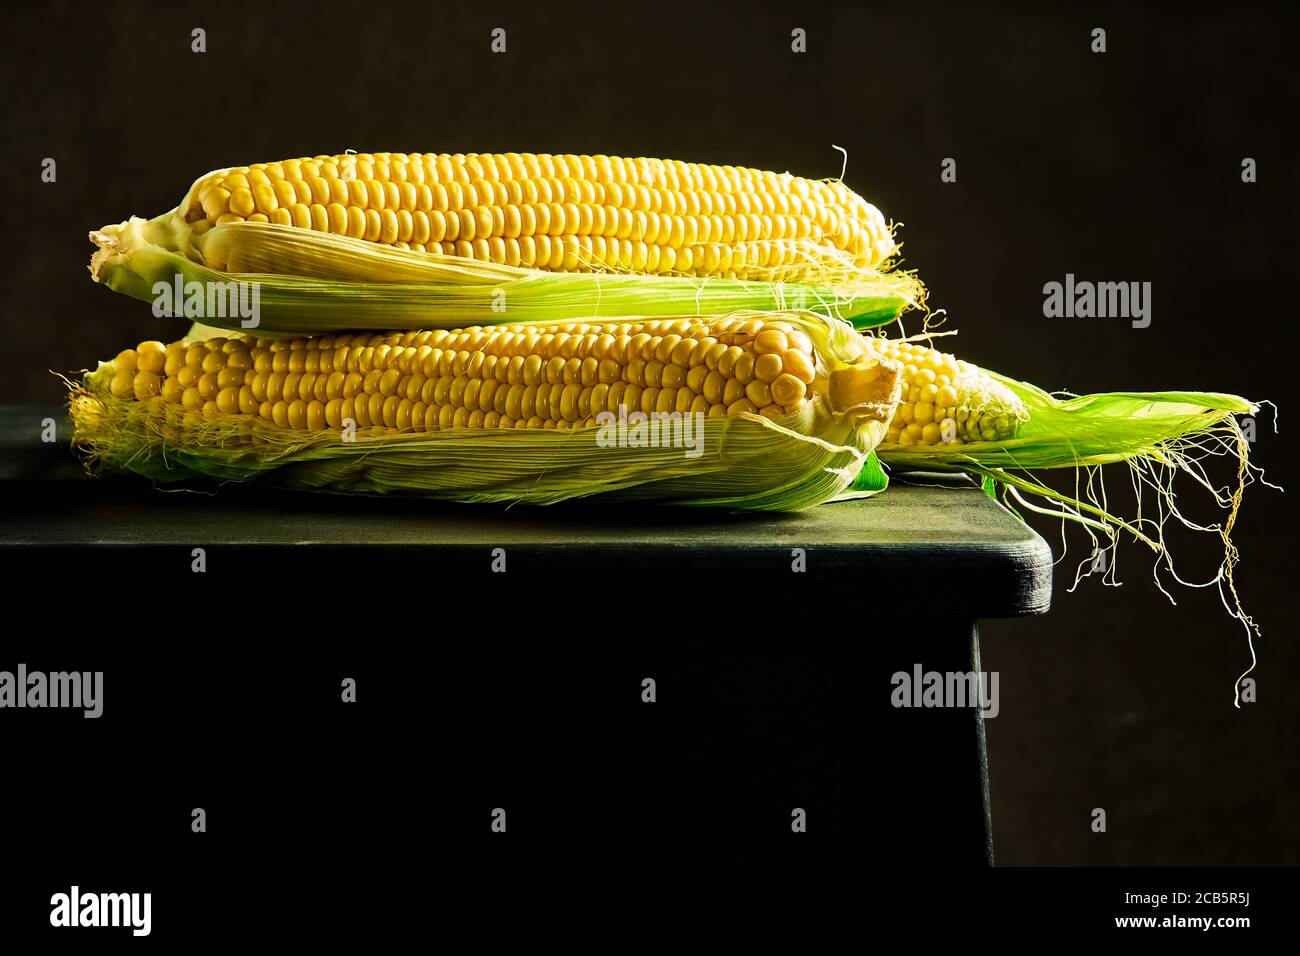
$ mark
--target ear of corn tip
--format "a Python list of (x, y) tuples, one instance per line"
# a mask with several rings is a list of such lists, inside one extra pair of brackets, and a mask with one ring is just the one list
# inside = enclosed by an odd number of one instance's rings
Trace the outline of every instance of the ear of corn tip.
[(881, 448), (916, 446), (958, 446), (974, 442), (1001, 442), (1015, 437), (1020, 426), (1028, 417), (1024, 404), (1013, 391), (981, 369), (951, 355), (922, 344), (869, 336), (865, 341), (871, 354), (900, 363), (903, 371), (902, 393)]

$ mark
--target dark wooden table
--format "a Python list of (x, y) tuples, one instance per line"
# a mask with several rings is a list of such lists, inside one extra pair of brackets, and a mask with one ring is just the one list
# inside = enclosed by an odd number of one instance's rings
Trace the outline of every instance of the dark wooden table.
[[(312, 699), (335, 714), (338, 673), (359, 672), (367, 731), (356, 757), (375, 773), (411, 780), (388, 760), (428, 744), (447, 787), (440, 798), (473, 814), (509, 805), (513, 846), (630, 854), (645, 843), (742, 861), (777, 853), (808, 854), (789, 831), (793, 806), (808, 811), (806, 842), (820, 854), (992, 863), (983, 719), (972, 709), (894, 707), (892, 674), (980, 671), (977, 619), (1043, 613), (1050, 604), (1051, 554), (1043, 539), (968, 481), (934, 476), (895, 485), (876, 498), (783, 515), (601, 506), (497, 507), (285, 493), (240, 487), (164, 492), (131, 478), (88, 479), (66, 447), (67, 427), (55, 408), (0, 409), (0, 556), (12, 595), (57, 593), (64, 628), (10, 633), (4, 666), (20, 659), (81, 668), (79, 653), (136, 675), (116, 677), (109, 711), (130, 735), (161, 733), (156, 714), (183, 702), (138, 675), (180, 666), (191, 694), (218, 696), (234, 666), (321, 682)], [(305, 720), (299, 702), (262, 704), (239, 716), (191, 715), (186, 726), (234, 736), (226, 757), (245, 774), (254, 768), (279, 786), (310, 785), (312, 754), (330, 764), (340, 718)], [(293, 723), (299, 760), (293, 781), (284, 778), (282, 755), (259, 751), (260, 741), (279, 737), (276, 721)], [(599, 836), (575, 837), (571, 818), (594, 800), (605, 823)], [(200, 789), (210, 773), (183, 760), (171, 770)], [(59, 442), (42, 442), (44, 420), (56, 419)], [(640, 700), (645, 677), (656, 680), (656, 702)], [(367, 800), (364, 780), (343, 802)], [(202, 549), (207, 570), (193, 571), (195, 549)], [(792, 570), (798, 548), (807, 570)]]

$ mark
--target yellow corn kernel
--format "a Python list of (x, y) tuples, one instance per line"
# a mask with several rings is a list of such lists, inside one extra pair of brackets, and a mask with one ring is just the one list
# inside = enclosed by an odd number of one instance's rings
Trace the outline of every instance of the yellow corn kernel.
[(895, 361), (902, 365), (904, 398), (899, 404), (881, 447), (894, 445), (923, 446), (978, 441), (1003, 441), (1014, 437), (1020, 424), (1027, 416), (1022, 401), (1012, 390), (984, 371), (928, 346), (883, 338), (866, 337), (868, 352), (876, 357)]
[[(578, 271), (626, 270), (708, 276), (800, 279), (879, 268), (896, 250), (890, 229), (879, 210), (841, 185), (745, 168), (688, 164), (658, 159), (539, 155), (511, 158), (514, 154), (350, 154), (234, 168), (210, 174), (196, 183), (178, 214), (197, 233), (228, 222), (266, 221), (424, 251), (543, 269)], [(757, 348), (758, 355), (785, 351), (786, 330), (770, 329)]]
[[(758, 412), (775, 419), (801, 410), (818, 390), (782, 368), (815, 368), (812, 345), (764, 319), (696, 318), (540, 326), (502, 326), (422, 333), (390, 333), (288, 340), (214, 339), (185, 346), (147, 343), (118, 355), (105, 378), (113, 397), (143, 401), (159, 396), (162, 405), (202, 411), (205, 417), (240, 416), (265, 419), (294, 430), (339, 430), (349, 418), (359, 427), (423, 432), (457, 427), (576, 428), (599, 424), (598, 415), (611, 412), (730, 414)], [(724, 350), (713, 369), (704, 360), (720, 344)]]

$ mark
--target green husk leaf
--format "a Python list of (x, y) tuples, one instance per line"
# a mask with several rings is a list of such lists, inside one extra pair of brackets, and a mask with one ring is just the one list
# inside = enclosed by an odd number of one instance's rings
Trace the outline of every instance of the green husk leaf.
[(610, 273), (561, 273), (519, 268), (442, 255), (415, 252), (356, 239), (267, 223), (228, 223), (195, 237), (175, 227), (174, 216), (148, 221), (136, 219), (91, 234), (100, 248), (92, 259), (91, 275), (115, 291), (155, 304), (163, 287), (172, 287), (176, 279), (209, 287), (238, 282), (257, 284), (257, 325), (245, 325), (239, 314), (188, 314), (184, 316), (212, 327), (268, 333), (304, 334), (363, 329), (422, 329), (493, 325), (507, 322), (726, 314), (740, 310), (807, 310), (853, 322), (860, 330), (894, 321), (903, 310), (923, 304), (924, 290), (912, 272), (861, 273), (848, 282), (820, 285), (793, 282)]
[(1230, 419), (1233, 414), (1253, 414), (1258, 406), (1238, 396), (1206, 392), (1171, 391), (1157, 392), (1114, 392), (1080, 396), (1053, 395), (1033, 385), (991, 372), (987, 373), (1010, 388), (1023, 400), (1028, 416), (1018, 427), (1016, 437), (1007, 441), (889, 448), (884, 457), (888, 464), (907, 467), (964, 470), (972, 463), (988, 468), (1039, 469), (1083, 467), (1162, 455), (1168, 442), (1205, 432)]
[(851, 485), (838, 495), (835, 500), (849, 500), (867, 497), (880, 493), (888, 487), (888, 476), (874, 450), (867, 458)]
[(164, 484), (199, 479), (241, 482), (257, 480), (288, 488), (349, 494), (417, 496), (455, 501), (548, 504), (579, 498), (782, 511), (800, 510), (833, 498), (854, 482), (872, 446), (884, 435), (884, 422), (863, 420), (839, 445), (797, 432), (756, 414), (702, 419), (699, 457), (690, 457), (682, 447), (601, 447), (601, 427), (563, 431), (496, 429), (390, 434), (345, 441), (336, 433), (293, 431), (258, 419), (212, 420), (195, 427), (173, 427), (149, 412), (148, 404), (109, 397), (101, 383), (90, 377), (73, 391), (71, 407), (75, 427), (74, 446), (87, 455), (90, 468), (130, 472)]
[[(1077, 565), (1075, 583), (1097, 571), (1112, 575), (1118, 535), (1125, 532), (1152, 549), (1156, 556), (1156, 582), (1163, 594), (1175, 601), (1160, 579), (1162, 567), (1177, 583), (1193, 587), (1217, 587), (1226, 610), (1247, 630), (1254, 667), (1253, 637), (1259, 630), (1242, 606), (1233, 578), (1239, 555), (1230, 538), (1246, 486), (1263, 474), (1249, 462), (1249, 446), (1234, 416), (1256, 414), (1259, 405), (1236, 395), (1195, 391), (1113, 392), (1079, 396), (1049, 393), (1033, 385), (988, 372), (1021, 397), (1027, 413), (1012, 439), (996, 442), (880, 447), (878, 456), (890, 469), (963, 471), (979, 476), (986, 492), (1000, 490), (1004, 503), (1066, 520), (1086, 529), (1094, 549)], [(1225, 554), (1214, 578), (1198, 583), (1180, 578), (1165, 543), (1164, 529), (1170, 518), (1191, 529), (1219, 535)], [(1172, 482), (1181, 473), (1208, 490), (1217, 506), (1228, 513), (1221, 523), (1201, 524), (1184, 517), (1177, 505)], [(1133, 518), (1119, 517), (1108, 502), (1101, 466), (1123, 462), (1130, 466), (1138, 509)], [(1220, 456), (1236, 460), (1236, 486), (1214, 485), (1203, 468), (1206, 459)], [(1072, 468), (1075, 475), (1074, 492), (1060, 491), (1034, 476), (1037, 471)], [(1143, 490), (1155, 493), (1155, 513), (1143, 511)], [(1112, 555), (1110, 562), (1096, 560), (1104, 550)]]

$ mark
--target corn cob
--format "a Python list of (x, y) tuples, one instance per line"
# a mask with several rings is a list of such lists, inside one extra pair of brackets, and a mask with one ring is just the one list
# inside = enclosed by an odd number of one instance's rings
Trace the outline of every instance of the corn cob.
[[(147, 342), (119, 354), (111, 364), (110, 391), (116, 397), (146, 401), (156, 393), (169, 403), (204, 415), (255, 414), (282, 427), (312, 430), (339, 427), (349, 417), (362, 427), (420, 431), (453, 428), (561, 428), (595, 426), (598, 413), (623, 408), (644, 413), (699, 413), (714, 417), (750, 412), (776, 419), (806, 411), (818, 383), (812, 341), (793, 325), (756, 319), (711, 321), (673, 320), (611, 325), (500, 326), (484, 329), (270, 340), (219, 337), (191, 344)], [(840, 381), (823, 375), (820, 386), (828, 391)]]
[(1023, 402), (1012, 390), (979, 368), (951, 355), (921, 344), (882, 338), (867, 338), (866, 343), (871, 355), (898, 362), (903, 368), (903, 393), (881, 447), (918, 445), (929, 446), (944, 444), (959, 445), (969, 442), (996, 442), (1013, 438), (1020, 424), (1027, 416)]
[(268, 222), (425, 252), (548, 271), (611, 271), (756, 278), (808, 279), (833, 271), (877, 268), (895, 252), (893, 238), (881, 212), (838, 182), (817, 181), (752, 169), (639, 158), (514, 154), (414, 154), (378, 153), (302, 158), (215, 171), (196, 181), (175, 214), (196, 235), (226, 223)]
[[(197, 342), (144, 342), (91, 373), (73, 398), (78, 443), (105, 464), (160, 477), (158, 457), (181, 478), (175, 463), (183, 453), (207, 458), (208, 472), (228, 478), (289, 463), (295, 453), (340, 455), (379, 466), (377, 445), (419, 451), (420, 475), (378, 490), (451, 491), (526, 500), (551, 500), (603, 491), (609, 477), (584, 482), (581, 472), (617, 474), (629, 487), (655, 484), (644, 496), (796, 508), (843, 492), (882, 435), (898, 394), (899, 367), (868, 355), (861, 337), (843, 323), (803, 314), (551, 325), (527, 323), (461, 330), (270, 340), (233, 336)], [(703, 462), (643, 458), (636, 448), (612, 451), (599, 444), (582, 456), (582, 444), (509, 443), (528, 435), (589, 439), (614, 422), (634, 415), (694, 421), (709, 452)], [(500, 434), (499, 456), (519, 449), (548, 450), (509, 475), (508, 491), (466, 472), (466, 457), (489, 449), (471, 435)], [(252, 452), (271, 456), (254, 467), (238, 456)], [(455, 489), (440, 488), (437, 468), (446, 468)], [(576, 455), (567, 474), (556, 454)], [(724, 484), (746, 489), (743, 495), (721, 495)]]
[(741, 310), (814, 309), (867, 327), (890, 321), (903, 309), (923, 304), (924, 289), (913, 273), (892, 270), (895, 240), (880, 211), (837, 181), (819, 181), (737, 167), (600, 156), (379, 154), (314, 157), (219, 170), (197, 180), (176, 208), (149, 221), (135, 217), (93, 232), (92, 276), (115, 290), (149, 301), (174, 277), (209, 286), (249, 277), (261, 285), (265, 331), (316, 333), (344, 329), (333, 313), (313, 315), (314, 306), (347, 296), (367, 327), (443, 328), (506, 321), (496, 294), (507, 292), (510, 308), (527, 307), (529, 320), (601, 317), (721, 314)]

